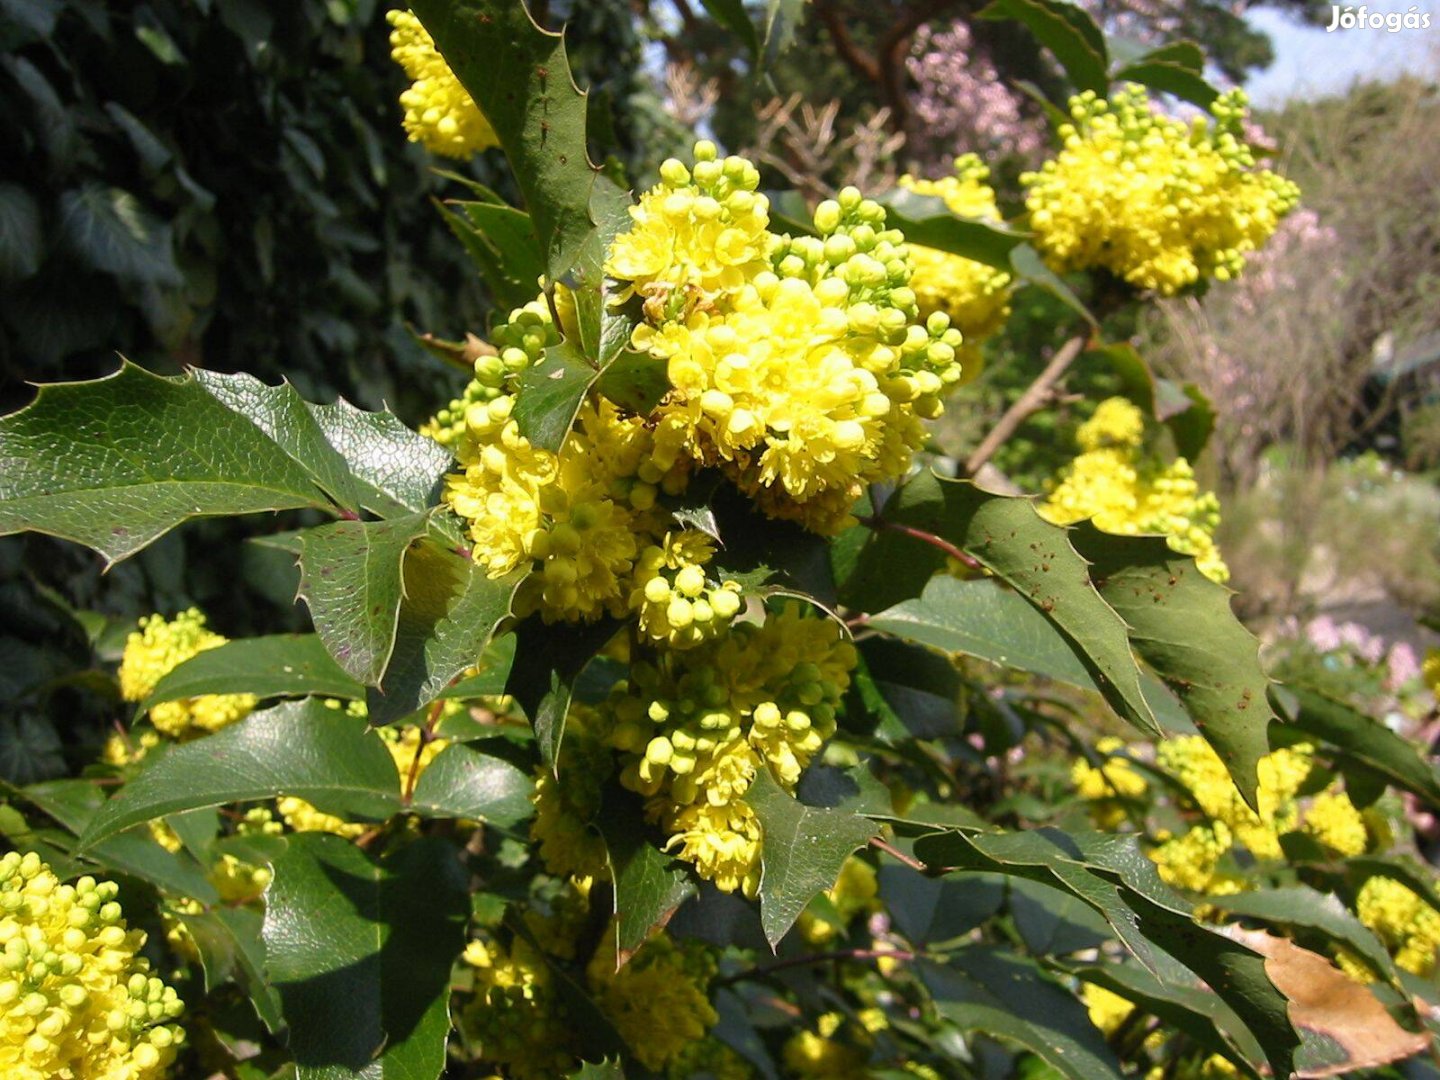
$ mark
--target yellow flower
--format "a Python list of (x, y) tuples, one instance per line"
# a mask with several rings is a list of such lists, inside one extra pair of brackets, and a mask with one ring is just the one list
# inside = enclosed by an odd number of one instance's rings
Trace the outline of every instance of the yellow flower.
[(1081, 997), (1087, 1009), (1090, 1020), (1101, 1032), (1108, 1036), (1114, 1033), (1126, 1019), (1134, 1009), (1134, 1004), (1127, 999), (1096, 984), (1084, 983), (1081, 989)]
[(865, 1080), (870, 1074), (867, 1064), (869, 1056), (868, 1050), (852, 1043), (839, 1041), (835, 1036), (843, 1024), (842, 1014), (832, 1012), (823, 1015), (818, 1019), (815, 1031), (803, 1030), (788, 1039), (783, 1048), (783, 1062), (789, 1072), (802, 1080)]
[(1435, 696), (1440, 697), (1440, 649), (1429, 649), (1422, 663), (1422, 678)]
[(531, 839), (536, 842), (546, 870), (551, 874), (586, 879), (609, 876), (606, 846), (593, 822), (600, 808), (602, 786), (612, 769), (612, 752), (598, 744), (590, 730), (592, 723), (588, 709), (576, 705), (567, 716), (566, 735), (559, 762), (560, 778), (543, 766), (537, 769), (534, 801), (536, 813), (530, 828)]
[(1070, 99), (1070, 122), (1058, 130), (1064, 149), (1038, 171), (1022, 175), (1032, 227), (1050, 264), (1059, 271), (1104, 269), (1136, 287), (1168, 296), (1209, 276), (1223, 281), (1241, 272), (1246, 254), (1262, 246), (1299, 199), (1298, 187), (1268, 170), (1259, 169), (1242, 133), (1247, 98), (1238, 90), (1223, 95), (1211, 106), (1211, 118), (1197, 118), (1191, 124), (1155, 113), (1143, 88), (1130, 84), (1108, 101), (1088, 92)]
[(1342, 856), (1357, 856), (1365, 853), (1371, 844), (1364, 817), (1344, 792), (1326, 791), (1315, 796), (1305, 812), (1303, 830), (1317, 839), (1329, 849)]
[(661, 803), (664, 810), (662, 825), (672, 835), (666, 850), (674, 850), (679, 858), (692, 864), (699, 875), (726, 892), (740, 891), (753, 899), (759, 887), (761, 834), (758, 820), (746, 802), (738, 801), (717, 805), (706, 802), (677, 807)]
[(1125, 802), (1138, 799), (1148, 791), (1148, 784), (1144, 776), (1136, 770), (1130, 760), (1120, 755), (1124, 748), (1123, 740), (1113, 737), (1104, 737), (1097, 742), (1096, 750), (1104, 759), (1099, 766), (1093, 766), (1083, 759), (1077, 760), (1072, 768), (1072, 779), (1078, 797), (1090, 804), (1088, 808), (1098, 827), (1113, 831), (1127, 819)]
[(1224, 582), (1230, 575), (1213, 537), (1220, 518), (1219, 501), (1212, 492), (1201, 492), (1188, 462), (1181, 457), (1167, 465), (1143, 450), (1144, 422), (1140, 410), (1126, 399), (1116, 397), (1101, 403), (1094, 416), (1076, 432), (1082, 452), (1058, 476), (1047, 499), (1036, 508), (1046, 519), (1062, 526), (1090, 518), (1099, 530), (1119, 535), (1162, 534), (1175, 551), (1193, 556), (1201, 572), (1216, 582)]
[[(228, 639), (207, 629), (205, 616), (197, 609), (191, 608), (169, 621), (157, 614), (142, 618), (138, 630), (129, 634), (119, 670), (120, 689), (125, 700), (138, 703), (148, 697), (160, 680), (176, 667), (203, 651), (225, 644)], [(173, 738), (181, 738), (215, 731), (247, 715), (256, 705), (256, 697), (248, 694), (206, 695), (158, 704), (150, 712), (150, 720), (158, 731)], [(117, 746), (107, 750), (107, 758), (127, 755)]]
[(640, 631), (648, 637), (676, 649), (692, 647), (725, 631), (742, 606), (740, 586), (732, 582), (717, 582), (707, 577), (704, 567), (712, 558), (715, 550), (712, 538), (698, 530), (666, 533), (662, 544), (653, 544), (642, 550), (635, 564), (630, 606), (638, 613)]
[(1440, 914), (1419, 895), (1397, 880), (1377, 875), (1366, 880), (1357, 897), (1356, 912), (1360, 921), (1375, 932), (1391, 951), (1399, 968), (1427, 978), (1435, 968), (1437, 950), (1440, 946)]
[(460, 1026), (469, 1039), (478, 1044), (482, 1060), (504, 1066), (506, 1076), (519, 1080), (552, 1080), (573, 1070), (578, 1061), (570, 1051), (570, 1027), (546, 959), (518, 936), (508, 950), (490, 941), (471, 941), (462, 957), (474, 971), (474, 995), (460, 1011)]
[(422, 143), (430, 152), (454, 158), (465, 159), (482, 150), (500, 144), (493, 128), (437, 50), (432, 37), (412, 12), (398, 9), (389, 12), (391, 55), (412, 81), (412, 85), (400, 95), (400, 103), (405, 109), (404, 126), (411, 140)]
[(852, 855), (844, 863), (837, 881), (823, 893), (839, 923), (819, 917), (809, 909), (802, 913), (797, 925), (801, 933), (811, 944), (820, 945), (830, 940), (857, 916), (877, 910), (878, 883), (875, 870), (869, 863)]
[(706, 985), (712, 970), (699, 953), (688, 956), (664, 933), (647, 941), (624, 966), (615, 972), (615, 927), (613, 923), (588, 966), (587, 974), (596, 1002), (638, 1060), (650, 1070), (661, 1070), (680, 1058), (687, 1048), (703, 1039), (718, 1017), (708, 998)]
[(83, 877), (71, 885), (63, 885), (37, 855), (11, 852), (0, 859), (0, 1062), (6, 1080), (53, 1080), (59, 1076), (101, 1080), (154, 1080), (166, 1074), (185, 1035), (175, 1022), (184, 1008), (174, 991), (150, 973), (149, 962), (138, 954), (146, 939), (143, 932), (126, 928), (114, 884)]
[[(1003, 270), (964, 257), (912, 244), (908, 250), (913, 269), (912, 284), (922, 317), (938, 311), (946, 314), (964, 336), (964, 377), (967, 382), (977, 374), (980, 364), (979, 342), (999, 330), (1008, 316), (1012, 276)], [(966, 154), (954, 159), (954, 174), (935, 180), (903, 175), (898, 185), (921, 195), (940, 197), (957, 216), (997, 223), (1002, 221), (993, 190), (987, 183), (989, 170), (977, 155)]]

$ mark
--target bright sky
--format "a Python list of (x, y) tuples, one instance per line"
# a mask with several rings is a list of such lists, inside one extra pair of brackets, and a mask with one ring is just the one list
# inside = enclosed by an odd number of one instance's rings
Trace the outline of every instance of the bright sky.
[[(1357, 79), (1384, 78), (1404, 70), (1419, 72), (1440, 68), (1440, 0), (1419, 0), (1413, 4), (1391, 0), (1368, 5), (1370, 11), (1406, 13), (1412, 9), (1432, 14), (1430, 30), (1402, 30), (1395, 33), (1370, 29), (1337, 30), (1327, 34), (1323, 27), (1306, 26), (1269, 8), (1252, 9), (1246, 20), (1271, 36), (1277, 61), (1246, 86), (1254, 104), (1273, 107), (1292, 97), (1309, 97), (1342, 92)], [(1360, 0), (1348, 6), (1358, 8)]]

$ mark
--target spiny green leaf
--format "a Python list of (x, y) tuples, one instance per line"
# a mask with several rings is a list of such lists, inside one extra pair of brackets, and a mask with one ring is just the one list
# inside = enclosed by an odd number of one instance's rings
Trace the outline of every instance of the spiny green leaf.
[(847, 858), (879, 832), (874, 822), (851, 811), (805, 806), (789, 795), (762, 768), (744, 797), (759, 819), (762, 830), (762, 873), (759, 891), (762, 925), (772, 948), (779, 943), (814, 896), (834, 885)]
[(438, 1076), (445, 1067), (451, 968), (463, 946), (469, 896), (455, 847), (441, 839), (425, 838), (408, 845), (378, 863), (350, 842), (330, 834), (304, 833), (294, 836), (274, 865), (274, 879), (267, 892), (263, 935), (270, 980), (279, 992), (299, 1080), (402, 1080)]
[(432, 440), (418, 434), (389, 412), (367, 412), (341, 399), (330, 405), (309, 405), (310, 411), (329, 443), (339, 452), (354, 478), (360, 505), (382, 517), (392, 517), (426, 510), (438, 503), (443, 477), (454, 464), (449, 452)]
[(660, 850), (651, 831), (645, 828), (641, 801), (612, 783), (606, 790), (597, 824), (605, 843), (613, 881), (614, 909), (617, 920), (617, 967), (626, 962), (656, 927), (663, 927), (683, 902), (697, 892), (695, 882), (682, 863)]
[(309, 695), (357, 700), (364, 697), (364, 688), (336, 665), (317, 635), (285, 634), (238, 640), (201, 652), (162, 677), (136, 711), (143, 714), (158, 704), (208, 694), (253, 694), (260, 698)]
[(779, 56), (793, 44), (797, 29), (803, 18), (805, 10), (805, 0), (768, 0), (764, 23), (765, 28), (763, 54), (765, 67), (773, 66)]
[(1065, 0), (994, 0), (978, 14), (980, 18), (995, 20), (1015, 20), (1028, 27), (1040, 43), (1051, 51), (1078, 90), (1090, 90), (1104, 97), (1108, 87), (1108, 55), (1104, 35), (1084, 9)]
[(315, 477), (249, 419), (230, 410), (193, 377), (163, 378), (128, 363), (112, 376), (89, 383), (63, 383), (44, 386), (33, 404), (0, 420), (0, 534), (30, 529), (86, 544), (114, 562), (126, 558), (189, 517), (329, 505)]
[(1379, 773), (1395, 785), (1425, 799), (1430, 805), (1440, 807), (1440, 780), (1433, 765), (1423, 757), (1415, 745), (1391, 731), (1384, 723), (1314, 689), (1292, 685), (1284, 688), (1297, 704), (1287, 724), (1276, 735), (1298, 732), (1338, 751), (1337, 762), (1350, 758)]
[(421, 513), (386, 521), (344, 520), (302, 533), (300, 596), (308, 606), (318, 635), (337, 664), (355, 679), (369, 686), (380, 686), (395, 646), (403, 590), (402, 563), (411, 543), (426, 533), (429, 513)]
[[(1114, 81), (1139, 83), (1159, 92), (1168, 94), (1207, 110), (1219, 96), (1219, 91), (1186, 62), (1178, 62), (1170, 57), (1175, 55), (1158, 50), (1119, 67), (1114, 73)], [(1181, 48), (1190, 43), (1175, 43)]]
[(445, 748), (425, 767), (417, 782), (409, 808), (429, 818), (478, 820), (502, 827), (510, 827), (530, 817), (535, 812), (531, 800), (533, 784), (529, 776), (510, 763), (456, 743)]
[[(1051, 623), (1066, 640), (1102, 695), (1117, 713), (1142, 729), (1158, 734), (1159, 729), (1140, 687), (1140, 672), (1130, 648), (1124, 622), (1102, 598), (1088, 578), (1086, 562), (1071, 545), (1065, 529), (1042, 520), (1029, 499), (992, 494), (968, 482), (946, 481), (932, 474), (921, 474), (901, 488), (887, 503), (880, 517), (887, 522), (933, 534), (968, 554), (1012, 587)], [(842, 600), (870, 611), (910, 597), (944, 564), (945, 552), (910, 535), (881, 525), (859, 554)]]
[(532, 445), (557, 453), (573, 423), (585, 396), (599, 375), (598, 369), (586, 360), (575, 343), (566, 342), (546, 349), (543, 357), (521, 374), (513, 415), (520, 432)]
[(399, 809), (399, 779), (392, 756), (377, 735), (367, 729), (366, 722), (307, 698), (260, 711), (202, 740), (179, 745), (139, 773), (100, 808), (83, 832), (82, 845), (89, 848), (132, 826), (165, 815), (200, 807), (294, 795), (308, 800), (329, 813), (382, 819)]
[(901, 230), (909, 243), (949, 253), (1007, 271), (1011, 269), (1010, 252), (1029, 235), (1011, 228), (1003, 223), (958, 216), (949, 209), (943, 199), (896, 187), (878, 199), (887, 209), (887, 225)]
[(458, 207), (459, 214), (440, 206), (445, 219), (479, 267), (499, 308), (507, 310), (519, 307), (535, 298), (545, 267), (529, 214), (506, 205), (482, 202), (460, 202), (449, 204)]
[(1048, 978), (1031, 960), (985, 947), (969, 947), (951, 955), (946, 966), (925, 960), (916, 965), (940, 1015), (966, 1031), (977, 1031), (1018, 1044), (1040, 1057), (1061, 1075), (1076, 1080), (1119, 1079), (1122, 1075), (1119, 1063), (1075, 996)]
[(508, 158), (533, 223), (549, 280), (558, 283), (575, 263), (591, 227), (590, 196), (596, 173), (587, 156), (585, 96), (573, 83), (562, 36), (540, 29), (519, 0), (416, 0), (410, 5), (432, 36), (444, 58), (493, 127)]
[(1259, 664), (1259, 643), (1236, 619), (1230, 607), (1230, 591), (1203, 576), (1193, 558), (1173, 552), (1164, 538), (1115, 536), (1101, 532), (1087, 521), (1071, 529), (1072, 544), (1091, 564), (1090, 575), (1101, 595), (1127, 623), (1132, 646), (1178, 696), (1200, 731), (1220, 756), (1245, 799), (1253, 806), (1258, 794), (1258, 761), (1269, 752), (1268, 727), (1274, 716), (1268, 700), (1269, 681)]
[(369, 717), (373, 724), (386, 725), (433, 702), (458, 675), (476, 663), (498, 624), (509, 615), (513, 595), (522, 575), (517, 573), (493, 580), (474, 562), (426, 540), (409, 548), (403, 557), (404, 594), (399, 607), (394, 648), (379, 687), (367, 691)]
[(172, 915), (182, 922), (196, 943), (201, 959), (207, 992), (213, 992), (222, 983), (235, 976), (249, 998), (259, 1018), (271, 1033), (283, 1031), (284, 1021), (281, 1015), (279, 997), (266, 981), (264, 971), (264, 945), (261, 935), (262, 915), (248, 907), (216, 906), (210, 910), (198, 912), (176, 911)]

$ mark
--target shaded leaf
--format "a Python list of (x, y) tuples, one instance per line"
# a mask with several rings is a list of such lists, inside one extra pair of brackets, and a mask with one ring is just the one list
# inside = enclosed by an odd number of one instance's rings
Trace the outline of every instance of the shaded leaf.
[(267, 891), (263, 936), (270, 979), (279, 993), (299, 1080), (332, 1080), (437, 1077), (445, 1066), (451, 967), (462, 949), (469, 904), (457, 850), (445, 841), (424, 837), (378, 863), (349, 841), (322, 832), (295, 835), (274, 864), (274, 879)]
[(965, 1031), (979, 1031), (1017, 1044), (1037, 1055), (1063, 1076), (1081, 1080), (1122, 1076), (1119, 1063), (1075, 996), (1045, 976), (1032, 961), (984, 947), (970, 947), (953, 954), (946, 965), (921, 960), (917, 965), (920, 977), (930, 991), (939, 1014)]
[(22, 187), (17, 184), (7, 182), (0, 185), (0, 280), (17, 281), (30, 277), (38, 271), (44, 251), (39, 207), (34, 198)]
[(617, 918), (617, 968), (625, 963), (657, 927), (664, 927), (683, 902), (697, 892), (695, 881), (683, 863), (660, 850), (650, 830), (645, 828), (642, 801), (612, 783), (606, 790), (601, 811), (596, 823), (605, 843), (613, 881), (614, 911)]
[(735, 35), (749, 52), (753, 61), (760, 61), (762, 54), (762, 43), (756, 26), (746, 9), (743, 0), (701, 0), (703, 6), (715, 21)]
[(565, 721), (576, 681), (581, 671), (616, 632), (618, 624), (612, 620), (576, 625), (563, 624), (545, 625), (538, 615), (520, 623), (516, 631), (515, 658), (507, 680), (505, 692), (512, 695), (530, 719), (545, 764), (554, 770), (563, 737)]
[(598, 369), (588, 362), (575, 344), (566, 342), (546, 349), (542, 358), (521, 373), (513, 414), (520, 432), (532, 445), (557, 453), (573, 423), (585, 396), (599, 375)]
[[(1093, 327), (1099, 327), (1095, 317), (1062, 279), (1045, 264), (1038, 251), (1027, 243), (1019, 243), (1010, 250), (1009, 259), (1010, 268), (1019, 280), (1048, 292), (1074, 311)], [(1064, 3), (1064, 0), (1043, 0), (1049, 2)], [(1016, 2), (1031, 2), (1031, 0), (1016, 0)]]

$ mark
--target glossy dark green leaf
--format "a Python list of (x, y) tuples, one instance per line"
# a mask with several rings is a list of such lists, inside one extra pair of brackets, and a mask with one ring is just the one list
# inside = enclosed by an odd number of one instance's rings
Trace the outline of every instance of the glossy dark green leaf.
[(114, 561), (128, 557), (189, 517), (329, 505), (313, 476), (250, 420), (226, 408), (193, 377), (163, 378), (127, 363), (115, 375), (90, 383), (63, 383), (43, 387), (33, 404), (0, 420), (0, 534), (34, 529), (85, 544)]
[(623, 964), (644, 942), (655, 928), (664, 926), (684, 901), (697, 893), (695, 881), (684, 864), (659, 849), (657, 842), (660, 838), (644, 826), (642, 802), (614, 784), (607, 788), (597, 824), (605, 843), (613, 881), (614, 909), (617, 920), (617, 962)]
[(383, 680), (395, 646), (403, 589), (402, 564), (412, 542), (426, 534), (429, 513), (420, 513), (386, 521), (344, 520), (306, 531), (301, 538), (299, 595), (306, 602), (318, 635), (335, 662), (357, 681), (375, 687)]
[(1440, 806), (1440, 779), (1433, 764), (1425, 758), (1414, 744), (1391, 731), (1385, 724), (1317, 690), (1292, 684), (1285, 688), (1296, 704), (1286, 727), (1335, 749), (1337, 761), (1353, 759), (1388, 779), (1391, 783), (1420, 797), (1433, 806)]
[(394, 761), (381, 739), (360, 720), (312, 699), (284, 703), (256, 713), (203, 739), (176, 746), (148, 768), (142, 770), (99, 809), (83, 832), (82, 844), (89, 848), (132, 826), (161, 816), (201, 807), (295, 795), (335, 814), (383, 819), (399, 809), (399, 779)]
[[(1189, 51), (1185, 51), (1184, 58), (1177, 52), (1158, 50), (1119, 67), (1113, 74), (1114, 81), (1138, 83), (1160, 93), (1167, 94), (1207, 110), (1219, 96), (1219, 91), (1205, 79), (1202, 73), (1188, 65)], [(1176, 43), (1175, 48), (1183, 50), (1188, 43)]]
[[(1128, 641), (1125, 623), (1101, 597), (1088, 577), (1086, 562), (1071, 545), (1066, 529), (1044, 522), (1028, 499), (989, 493), (971, 483), (945, 480), (931, 474), (921, 474), (905, 485), (885, 504), (882, 520), (935, 535), (974, 558), (1031, 604), (1064, 638), (1104, 698), (1119, 715), (1146, 731), (1159, 732), (1140, 685), (1140, 673)], [(842, 600), (871, 611), (916, 595), (915, 581), (926, 581), (944, 565), (945, 552), (908, 534), (881, 526), (859, 554)]]
[(394, 517), (426, 510), (438, 503), (444, 476), (454, 464), (449, 451), (403, 424), (398, 418), (388, 411), (372, 412), (360, 410), (341, 398), (330, 405), (309, 405), (309, 410), (325, 437), (344, 460), (352, 476), (360, 505), (382, 517)]
[(1076, 1080), (1120, 1079), (1120, 1064), (1076, 997), (1046, 976), (1030, 959), (984, 947), (969, 947), (951, 955), (945, 965), (927, 961), (917, 963), (918, 973), (932, 995), (938, 1013), (965, 1031), (978, 1031), (1019, 1045), (1040, 1057), (1061, 1075)]
[(1127, 622), (1132, 646), (1175, 692), (1196, 725), (1221, 758), (1244, 797), (1253, 807), (1258, 787), (1258, 761), (1269, 752), (1268, 727), (1274, 716), (1268, 699), (1269, 681), (1259, 663), (1259, 643), (1232, 614), (1229, 590), (1203, 576), (1193, 558), (1173, 552), (1164, 538), (1113, 536), (1084, 521), (1071, 530), (1072, 544), (1092, 564), (1090, 574), (1104, 600)]
[(433, 38), (440, 52), (493, 127), (510, 164), (534, 227), (549, 280), (557, 283), (572, 268), (591, 229), (590, 194), (596, 174), (586, 155), (586, 97), (574, 86), (561, 35), (544, 31), (533, 22), (524, 4), (511, 0), (417, 0), (411, 6)]
[(159, 680), (137, 711), (143, 714), (160, 703), (209, 694), (253, 694), (260, 698), (310, 695), (357, 700), (364, 696), (364, 688), (336, 665), (317, 635), (286, 634), (236, 640), (200, 653), (177, 666)]
[(275, 861), (273, 882), (267, 891), (263, 937), (270, 980), (280, 995), (298, 1080), (406, 1080), (438, 1077), (445, 1067), (451, 968), (463, 947), (469, 897), (456, 849), (445, 840), (422, 838), (378, 862), (348, 841), (325, 833), (303, 833), (291, 838), (284, 854)]
[(1051, 51), (1078, 91), (1090, 90), (1101, 96), (1106, 94), (1108, 86), (1108, 53), (1103, 33), (1082, 7), (1060, 0), (994, 0), (978, 14), (985, 19), (1018, 21), (1030, 29), (1040, 43)]
[(507, 762), (458, 743), (445, 747), (424, 769), (417, 782), (409, 808), (425, 817), (482, 821), (502, 827), (510, 827), (530, 817), (535, 812), (531, 800), (533, 783), (529, 775)]
[(887, 226), (900, 229), (909, 243), (949, 253), (1007, 271), (1011, 269), (1010, 252), (1029, 235), (1011, 228), (1004, 223), (961, 217), (950, 211), (944, 200), (936, 196), (919, 194), (909, 189), (896, 187), (878, 199), (887, 209)]
[(60, 197), (60, 233), (66, 246), (87, 265), (133, 284), (165, 288), (178, 287), (183, 279), (175, 257), (172, 227), (153, 213), (131, 192), (96, 182), (88, 182), (78, 189), (65, 192)]
[(0, 183), (0, 281), (17, 281), (30, 277), (38, 270), (44, 252), (39, 205), (27, 190), (16, 183)]
[(765, 770), (761, 770), (744, 797), (759, 819), (762, 830), (762, 874), (759, 890), (762, 924), (772, 948), (784, 937), (814, 895), (834, 886), (846, 859), (879, 832), (875, 823), (852, 811), (806, 806), (784, 792)]
[(478, 266), (498, 306), (504, 311), (519, 307), (534, 299), (540, 290), (540, 279), (544, 273), (544, 263), (529, 215), (508, 205), (485, 202), (460, 202), (440, 207), (445, 219)]
[(570, 429), (586, 394), (599, 375), (598, 369), (586, 360), (577, 345), (567, 342), (547, 349), (543, 357), (521, 374), (513, 415), (521, 434), (535, 446), (554, 452), (558, 451)]
[(376, 725), (388, 724), (430, 704), (466, 669), (476, 664), (499, 623), (509, 615), (513, 595), (523, 573), (492, 580), (475, 562), (426, 540), (409, 548), (403, 558), (404, 594), (399, 606), (394, 646), (380, 686), (367, 692), (369, 718)]

